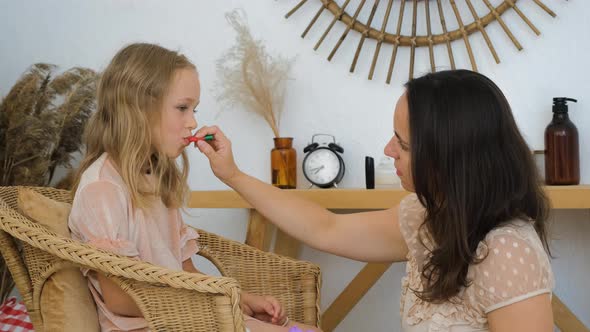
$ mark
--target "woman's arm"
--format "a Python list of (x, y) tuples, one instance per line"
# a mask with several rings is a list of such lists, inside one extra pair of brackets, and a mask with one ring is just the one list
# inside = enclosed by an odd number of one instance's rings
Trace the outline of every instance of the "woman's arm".
[(227, 184), (235, 190), (264, 216), (288, 234), (316, 249), (352, 259), (364, 261), (404, 261), (408, 250), (399, 228), (398, 215), (398, 206), (386, 210), (347, 214), (336, 214), (313, 202), (303, 199), (284, 190), (279, 189), (241, 172), (238, 175), (228, 180)]
[(492, 311), (487, 315), (490, 331), (493, 332), (509, 332), (513, 331), (526, 332), (551, 332), (554, 330), (553, 317), (550, 295), (546, 293), (538, 295)]
[(399, 228), (397, 207), (386, 210), (352, 214), (335, 214), (313, 202), (305, 200), (285, 190), (279, 189), (241, 172), (234, 162), (231, 147), (231, 143), (217, 127), (204, 127), (197, 132), (196, 137), (212, 134), (215, 138), (210, 145), (202, 141), (197, 142), (200, 151), (206, 155), (215, 175), (235, 190), (248, 202), (270, 221), (290, 235), (314, 248), (341, 256), (364, 261), (404, 261), (408, 250)]

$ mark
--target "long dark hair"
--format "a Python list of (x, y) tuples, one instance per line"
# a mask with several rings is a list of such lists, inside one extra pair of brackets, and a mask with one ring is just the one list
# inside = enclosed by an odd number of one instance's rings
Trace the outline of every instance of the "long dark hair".
[(430, 302), (440, 302), (448, 300), (459, 293), (461, 288), (471, 285), (467, 275), (469, 265), (478, 263), (476, 252), (477, 246), (491, 230), (515, 218), (531, 221), (539, 235), (545, 248), (549, 252), (545, 224), (548, 214), (549, 206), (530, 150), (519, 131), (512, 114), (509, 104), (500, 89), (488, 78), (480, 74), (465, 70), (454, 70), (429, 74), (412, 80), (406, 83), (409, 114), (413, 182), (417, 196), (426, 209), (426, 216), (422, 227), (426, 227), (427, 233), (436, 244), (423, 269), (422, 276), (426, 282), (423, 291), (417, 292), (418, 297)]

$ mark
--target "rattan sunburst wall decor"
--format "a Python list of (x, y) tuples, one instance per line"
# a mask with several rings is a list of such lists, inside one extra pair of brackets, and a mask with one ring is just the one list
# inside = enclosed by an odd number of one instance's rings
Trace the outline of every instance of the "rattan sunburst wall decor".
[[(410, 47), (409, 79), (413, 78), (416, 47), (428, 47), (431, 72), (436, 71), (436, 64), (434, 46), (438, 44), (446, 44), (446, 50), (452, 70), (456, 68), (452, 45), (454, 40), (462, 40), (467, 51), (471, 67), (474, 71), (478, 70), (470, 39), (471, 35), (477, 32), (481, 33), (490, 52), (496, 63), (500, 63), (500, 59), (486, 30), (490, 23), (497, 21), (514, 46), (519, 50), (523, 48), (502, 17), (505, 12), (513, 10), (537, 36), (541, 33), (516, 4), (519, 0), (506, 0), (495, 6), (488, 0), (462, 0), (460, 4), (453, 0), (373, 0), (372, 6), (365, 9), (371, 11), (364, 23), (359, 20), (359, 15), (369, 0), (358, 0), (352, 16), (346, 11), (352, 0), (318, 0), (309, 2), (319, 5), (319, 8), (301, 35), (303, 39), (324, 12), (330, 13), (333, 18), (315, 45), (314, 50), (318, 49), (337, 22), (340, 21), (346, 26), (327, 58), (330, 62), (351, 30), (361, 34), (349, 71), (353, 73), (367, 37), (376, 41), (368, 76), (369, 81), (373, 78), (378, 58), (383, 44), (391, 44), (391, 54), (387, 71), (386, 84), (391, 81), (399, 47)], [(399, 8), (395, 31), (387, 31), (393, 7)], [(526, 0), (532, 5), (540, 8), (553, 17), (557, 15), (540, 0)], [(450, 10), (458, 27), (451, 31), (447, 30), (448, 25), (445, 16)], [(300, 0), (284, 17), (288, 18), (309, 1)], [(402, 34), (402, 28), (405, 19), (411, 19), (411, 34)], [(472, 19), (471, 23), (464, 23), (461, 13), (467, 11), (471, 13)], [(418, 24), (426, 24), (426, 34), (420, 35), (416, 33)], [(473, 1), (479, 1), (476, 5), (485, 9), (487, 13), (480, 16)], [(373, 27), (375, 17), (383, 17), (380, 27)], [(433, 31), (434, 21), (439, 31)]]

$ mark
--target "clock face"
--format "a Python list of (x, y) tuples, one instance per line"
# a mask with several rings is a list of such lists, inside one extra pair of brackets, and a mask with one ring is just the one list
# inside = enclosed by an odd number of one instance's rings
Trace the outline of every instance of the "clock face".
[(328, 184), (336, 179), (341, 169), (339, 158), (335, 152), (326, 148), (319, 148), (309, 153), (304, 160), (303, 168), (304, 174), (310, 182), (320, 185)]

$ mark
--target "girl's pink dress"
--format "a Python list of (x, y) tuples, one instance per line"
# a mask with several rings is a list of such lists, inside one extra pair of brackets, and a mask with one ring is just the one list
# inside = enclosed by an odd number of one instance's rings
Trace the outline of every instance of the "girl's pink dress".
[[(130, 195), (121, 177), (105, 153), (84, 172), (74, 198), (71, 213), (69, 217), (69, 228), (74, 239), (100, 248), (174, 270), (182, 270), (182, 263), (198, 251), (197, 232), (183, 223), (179, 209), (169, 209), (159, 200), (147, 210), (134, 209), (131, 205)], [(108, 310), (103, 300), (100, 287), (95, 272), (83, 268), (82, 273), (87, 277), (90, 290), (97, 305), (101, 331), (147, 331), (147, 321), (143, 318), (122, 317)]]

